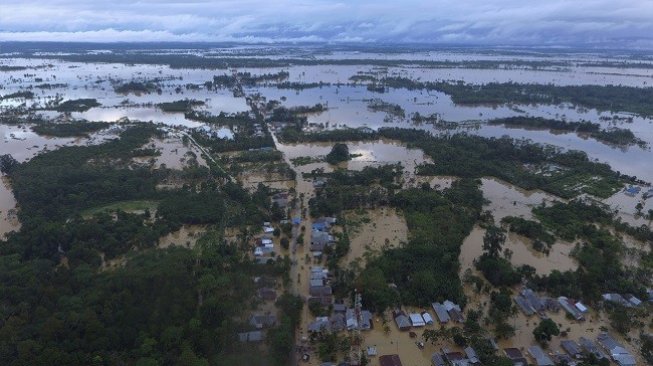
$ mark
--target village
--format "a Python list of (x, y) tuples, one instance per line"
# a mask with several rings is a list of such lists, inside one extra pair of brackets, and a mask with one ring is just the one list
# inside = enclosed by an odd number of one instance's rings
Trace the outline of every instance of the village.
[[(429, 308), (400, 307), (378, 315), (362, 307), (363, 289), (347, 298), (336, 298), (331, 287), (333, 276), (324, 265), (326, 253), (330, 253), (342, 228), (338, 228), (338, 220), (334, 217), (311, 218), (303, 205), (316, 189), (320, 189), (328, 182), (321, 177), (298, 183), (298, 191), (291, 190), (296, 196), (283, 190), (271, 195), (272, 205), (287, 214), (277, 223), (263, 222), (260, 235), (254, 238), (252, 254), (258, 264), (265, 264), (275, 260), (275, 256), (288, 255), (292, 258), (292, 291), (298, 294), (306, 301), (297, 338), (295, 361), (300, 364), (325, 366), (352, 365), (409, 366), (413, 365), (452, 366), (481, 365), (477, 350), (470, 344), (456, 344), (453, 340), (429, 339), (425, 336), (429, 330), (462, 329), (465, 325), (465, 310), (451, 300), (434, 301)], [(542, 344), (532, 340), (528, 343), (500, 341), (490, 336), (483, 338), (493, 350), (507, 359), (515, 366), (535, 365), (540, 366), (577, 365), (588, 356), (621, 366), (635, 366), (641, 364), (629, 349), (607, 330), (578, 336), (561, 336), (556, 343)], [(561, 329), (567, 324), (589, 324), (596, 313), (581, 301), (562, 296), (554, 298), (540, 294), (527, 287), (522, 287), (512, 298), (514, 305), (526, 319), (556, 319)], [(239, 334), (240, 342), (265, 342), (265, 329), (275, 326), (276, 317), (272, 305), (280, 288), (261, 283), (258, 293), (263, 303), (260, 312), (252, 314), (250, 321), (252, 330)], [(343, 336), (349, 343), (342, 362), (321, 361), (318, 349), (326, 335)], [(633, 294), (604, 293), (603, 302), (631, 308), (650, 307), (653, 302), (653, 291), (649, 290), (645, 299), (640, 299)], [(314, 306), (326, 310), (317, 316), (310, 309)], [(282, 226), (289, 237), (279, 239)], [(310, 227), (310, 235), (304, 232)]]

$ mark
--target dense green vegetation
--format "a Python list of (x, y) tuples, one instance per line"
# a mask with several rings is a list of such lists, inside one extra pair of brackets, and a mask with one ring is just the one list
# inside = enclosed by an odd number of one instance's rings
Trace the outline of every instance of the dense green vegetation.
[(595, 205), (587, 204), (576, 200), (565, 204), (557, 202), (550, 206), (538, 207), (533, 210), (535, 214), (543, 225), (554, 232), (558, 236), (569, 241), (579, 240), (580, 244), (573, 250), (572, 254), (579, 264), (580, 268), (576, 271), (559, 272), (554, 270), (550, 275), (541, 277), (535, 276), (532, 280), (534, 285), (553, 294), (558, 294), (591, 300), (597, 300), (603, 292), (613, 292), (642, 294), (645, 286), (650, 286), (650, 275), (652, 268), (647, 268), (645, 262), (638, 270), (625, 269), (620, 260), (624, 251), (624, 244), (609, 231), (611, 227), (618, 231), (627, 233), (638, 229), (629, 227), (614, 219), (613, 214)]
[(18, 91), (20, 92), (16, 92), (8, 94), (0, 95), (0, 100), (7, 99), (19, 98), (26, 99), (33, 99), (34, 95), (34, 93), (30, 91)]
[(39, 135), (62, 137), (79, 137), (88, 136), (89, 134), (109, 127), (111, 124), (107, 122), (98, 122), (72, 121), (74, 122), (58, 123), (45, 123), (36, 125), (32, 127), (32, 130)]
[(548, 253), (550, 248), (555, 242), (555, 237), (551, 234), (538, 222), (517, 217), (510, 216), (502, 218), (501, 223), (508, 226), (509, 230), (518, 234), (525, 236), (533, 241), (533, 248), (538, 251)]
[(55, 106), (54, 109), (59, 112), (84, 112), (94, 107), (97, 107), (101, 105), (96, 99), (86, 98), (87, 99), (82, 99), (68, 100)]
[(190, 112), (193, 107), (197, 106), (201, 106), (205, 104), (205, 102), (192, 99), (185, 99), (172, 102), (166, 102), (157, 104), (158, 108), (165, 112), (179, 112), (181, 113)]
[(527, 189), (541, 189), (564, 198), (570, 198), (582, 193), (587, 193), (602, 197), (606, 197), (616, 192), (623, 184), (619, 173), (612, 171), (609, 165), (591, 161), (586, 153), (574, 150), (563, 152), (551, 146), (532, 143), (527, 140), (517, 140), (506, 137), (498, 138), (488, 138), (464, 134), (456, 134), (436, 137), (424, 131), (412, 129), (383, 128), (379, 130), (380, 136), (405, 142), (411, 147), (416, 147), (421, 149), (434, 160), (435, 164), (423, 164), (418, 167), (418, 173), (424, 175), (450, 175), (474, 178), (486, 176), (493, 176)]
[(131, 93), (138, 94), (146, 94), (154, 91), (161, 90), (157, 83), (153, 81), (131, 81), (126, 83), (114, 85), (114, 91), (119, 94), (127, 94)]
[(367, 129), (349, 128), (326, 130), (315, 133), (305, 133), (294, 126), (286, 126), (281, 132), (279, 136), (280, 140), (286, 143), (309, 142), (336, 142), (359, 141), (369, 141), (376, 140), (379, 138), (378, 134), (373, 131), (368, 131)]
[(636, 138), (631, 130), (618, 128), (602, 129), (599, 123), (585, 122), (570, 122), (559, 120), (547, 119), (539, 117), (507, 117), (509, 118), (494, 119), (487, 122), (491, 125), (503, 125), (507, 127), (534, 128), (561, 131), (568, 131), (586, 134), (598, 140), (618, 145), (628, 145), (637, 144), (645, 147), (646, 143), (640, 139)]
[(320, 171), (316, 171), (309, 175), (313, 177), (319, 176), (328, 177), (328, 183), (324, 188), (317, 191), (315, 196), (309, 200), (311, 215), (315, 217), (324, 216), (336, 216), (344, 210), (366, 207), (370, 208), (389, 203), (390, 196), (397, 185), (397, 181), (401, 176), (403, 170), (400, 165), (386, 165), (377, 167), (366, 167), (359, 171), (350, 171), (339, 169), (331, 173), (324, 173)]
[(558, 105), (562, 103), (568, 103), (606, 111), (635, 113), (645, 117), (653, 116), (653, 108), (650, 103), (653, 98), (653, 88), (644, 88), (609, 85), (605, 86), (595, 85), (561, 86), (550, 84), (538, 84), (500, 83), (494, 82), (480, 85), (468, 84), (461, 82), (454, 83), (446, 82), (422, 82), (402, 77), (388, 77), (378, 81), (387, 87), (398, 88), (435, 90), (448, 94), (456, 104), (476, 105), (481, 104), (505, 104), (509, 103), (530, 104), (545, 104)]
[(334, 165), (351, 159), (348, 146), (342, 143), (336, 143), (332, 148), (332, 149), (326, 156), (326, 161), (330, 164)]
[[(237, 331), (248, 330), (247, 315), (256, 307), (254, 277), (264, 275), (277, 276), (287, 273), (289, 262), (285, 259), (266, 266), (255, 265), (248, 258), (247, 236), (232, 243), (225, 242), (221, 233), (225, 226), (243, 227), (268, 219), (269, 193), (264, 189), (250, 194), (235, 183), (222, 183), (207, 171), (197, 171), (191, 183), (179, 189), (160, 191), (155, 186), (171, 174), (171, 170), (146, 168), (131, 163), (132, 155), (153, 137), (162, 134), (154, 125), (138, 124), (128, 127), (117, 139), (100, 145), (67, 147), (41, 154), (24, 163), (18, 163), (9, 155), (1, 156), (2, 170), (10, 177), (20, 209), (21, 230), (0, 243), (0, 317), (0, 358), (8, 365), (43, 364), (183, 364), (196, 365), (269, 364), (261, 353), (247, 352), (236, 336)], [(198, 240), (193, 250), (174, 247), (166, 250), (151, 250), (162, 236), (184, 224), (211, 224), (208, 234)], [(286, 319), (298, 305), (294, 299), (290, 307), (280, 304), (285, 313), (269, 349), (278, 365), (286, 365), (297, 317)], [(144, 207), (136, 202), (159, 202), (155, 217), (146, 206), (143, 213), (127, 213), (122, 210)], [(124, 264), (113, 269), (103, 271), (103, 262), (113, 259)], [(186, 172), (174, 172), (184, 178)]]
[[(439, 192), (426, 186), (420, 189), (414, 188), (398, 192), (391, 200), (391, 204), (402, 211), (406, 219), (410, 234), (408, 243), (404, 246), (387, 250), (380, 256), (372, 260), (361, 274), (359, 279), (363, 293), (364, 305), (379, 312), (395, 304), (398, 297), (401, 304), (427, 306), (436, 301), (452, 300), (464, 305), (466, 301), (458, 274), (460, 248), (464, 239), (470, 232), (480, 213), (483, 200), (482, 193), (478, 188), (480, 183), (475, 180), (462, 179), (453, 183), (451, 188)], [(399, 294), (388, 288), (388, 283), (394, 283)]]

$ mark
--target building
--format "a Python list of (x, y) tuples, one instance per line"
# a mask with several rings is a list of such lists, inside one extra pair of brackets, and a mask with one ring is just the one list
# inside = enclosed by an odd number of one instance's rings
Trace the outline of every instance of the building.
[(509, 358), (512, 362), (514, 366), (526, 366), (529, 364), (528, 363), (522, 352), (517, 348), (507, 348), (503, 351), (508, 359)]
[(615, 293), (607, 293), (602, 295), (602, 297), (604, 301), (613, 303), (628, 307), (632, 307), (632, 304), (625, 299), (619, 294)]
[(257, 290), (257, 296), (262, 299), (266, 301), (272, 301), (276, 300), (277, 296), (277, 294), (275, 290), (271, 288), (265, 287), (264, 287)]
[(328, 317), (316, 317), (316, 319), (308, 325), (308, 331), (313, 333), (322, 332), (327, 332), (331, 330), (331, 322), (330, 322)]
[(536, 345), (537, 346), (532, 346), (528, 348), (528, 352), (535, 362), (536, 366), (555, 366), (555, 364), (551, 358), (545, 353), (541, 347)]
[(470, 364), (469, 360), (467, 359), (463, 353), (459, 352), (455, 352), (445, 348), (442, 349), (443, 358), (453, 366), (469, 366)]
[(576, 359), (581, 359), (583, 356), (582, 350), (579, 344), (572, 340), (562, 340), (561, 342), (561, 346), (565, 352), (566, 352), (572, 357)]
[(449, 322), (450, 318), (447, 311), (445, 306), (442, 304), (437, 302), (433, 302), (432, 307), (438, 318), (438, 319), (441, 324), (445, 324)]
[(265, 338), (265, 334), (261, 331), (248, 331), (250, 332), (246, 332), (238, 333), (239, 341), (242, 342), (262, 342)]
[(607, 358), (607, 357), (599, 348), (594, 342), (587, 338), (583, 337), (579, 338), (579, 343), (585, 352), (592, 354), (598, 359)]
[(415, 327), (423, 327), (426, 325), (423, 318), (422, 317), (419, 313), (411, 313), (409, 316), (410, 321), (412, 326)]
[(534, 311), (540, 313), (544, 312), (545, 308), (545, 305), (543, 300), (539, 298), (535, 292), (532, 289), (526, 288), (521, 291), (521, 295), (523, 296)]
[(453, 301), (446, 300), (443, 304), (447, 311), (451, 320), (455, 322), (460, 323), (464, 322), (464, 318), (460, 306), (452, 302)]
[(431, 325), (434, 323), (432, 318), (430, 314), (427, 312), (425, 311), (421, 313), (421, 315), (426, 325)]
[(329, 319), (329, 320), (331, 331), (336, 332), (345, 331), (343, 330), (347, 329), (347, 325), (346, 321), (345, 314), (339, 313), (334, 313)]
[(434, 366), (447, 366), (442, 356), (438, 353), (433, 353), (431, 357), (431, 365)]
[(394, 311), (393, 314), (395, 322), (400, 331), (406, 331), (410, 329), (411, 327), (411, 323), (409, 317), (402, 311)]
[(558, 365), (576, 366), (577, 364), (576, 360), (575, 360), (567, 354), (559, 351), (556, 351), (555, 353), (551, 355), (551, 357), (555, 364)]
[(477, 355), (475, 350), (471, 347), (466, 347), (465, 349), (464, 347), (464, 352), (470, 364), (479, 364), (480, 362), (480, 360)]
[(269, 328), (275, 326), (277, 322), (276, 316), (272, 314), (252, 314), (249, 320), (249, 324), (257, 329)]
[(632, 306), (637, 307), (641, 305), (642, 301), (638, 298), (632, 294), (626, 294), (623, 296), (625, 300), (629, 302)]
[(610, 356), (611, 359), (620, 366), (636, 366), (636, 361), (634, 357), (619, 343), (609, 334), (604, 332), (597, 337), (597, 341)]
[(589, 309), (583, 304), (580, 302), (576, 302), (575, 306), (577, 310), (584, 314), (587, 313), (588, 313)]
[(333, 304), (333, 312), (338, 313), (346, 313), (347, 309), (346, 305), (341, 303), (337, 303)]
[(382, 366), (403, 366), (401, 361), (398, 355), (397, 354), (393, 354), (391, 355), (383, 355), (379, 357), (379, 365)]
[(531, 316), (535, 314), (535, 309), (533, 309), (529, 302), (521, 295), (519, 295), (514, 298), (514, 302), (518, 305), (519, 309), (527, 316)]
[(584, 317), (582, 313), (577, 309), (573, 302), (568, 299), (567, 297), (561, 296), (557, 299), (563, 309), (570, 315), (575, 319), (579, 321), (583, 321)]

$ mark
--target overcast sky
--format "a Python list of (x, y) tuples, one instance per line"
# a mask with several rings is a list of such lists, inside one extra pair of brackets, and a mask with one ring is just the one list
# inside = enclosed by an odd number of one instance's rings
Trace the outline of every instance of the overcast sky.
[(0, 0), (0, 40), (57, 41), (235, 41), (258, 42), (287, 41), (372, 42), (376, 41), (446, 43), (455, 44), (586, 45), (609, 44), (653, 48), (653, 0), (357, 0), (337, 1), (315, 0), (114, 0)]

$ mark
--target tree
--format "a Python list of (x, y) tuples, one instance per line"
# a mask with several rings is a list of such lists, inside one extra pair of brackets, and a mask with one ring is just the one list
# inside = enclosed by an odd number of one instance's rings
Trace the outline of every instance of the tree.
[(289, 250), (289, 239), (287, 237), (283, 237), (282, 239), (281, 237), (280, 243), (281, 247), (287, 250), (288, 248)]
[(483, 249), (487, 254), (489, 256), (493, 258), (498, 258), (501, 251), (502, 247), (506, 240), (506, 236), (502, 229), (496, 226), (489, 226), (484, 236), (483, 241)]
[(8, 154), (5, 154), (0, 156), (0, 172), (8, 175), (12, 173), (14, 169), (18, 166), (18, 162), (12, 155)]
[(326, 157), (326, 161), (330, 164), (334, 165), (341, 162), (350, 160), (350, 155), (348, 146), (346, 144), (338, 143), (333, 146), (333, 147), (330, 153)]
[(641, 338), (641, 351), (642, 357), (646, 360), (648, 364), (653, 364), (653, 336), (651, 335), (641, 335), (640, 340)]
[(557, 325), (553, 320), (549, 319), (543, 319), (539, 324), (533, 331), (533, 334), (536, 340), (541, 343), (544, 344), (551, 340), (552, 336), (558, 336), (560, 333), (559, 329)]

